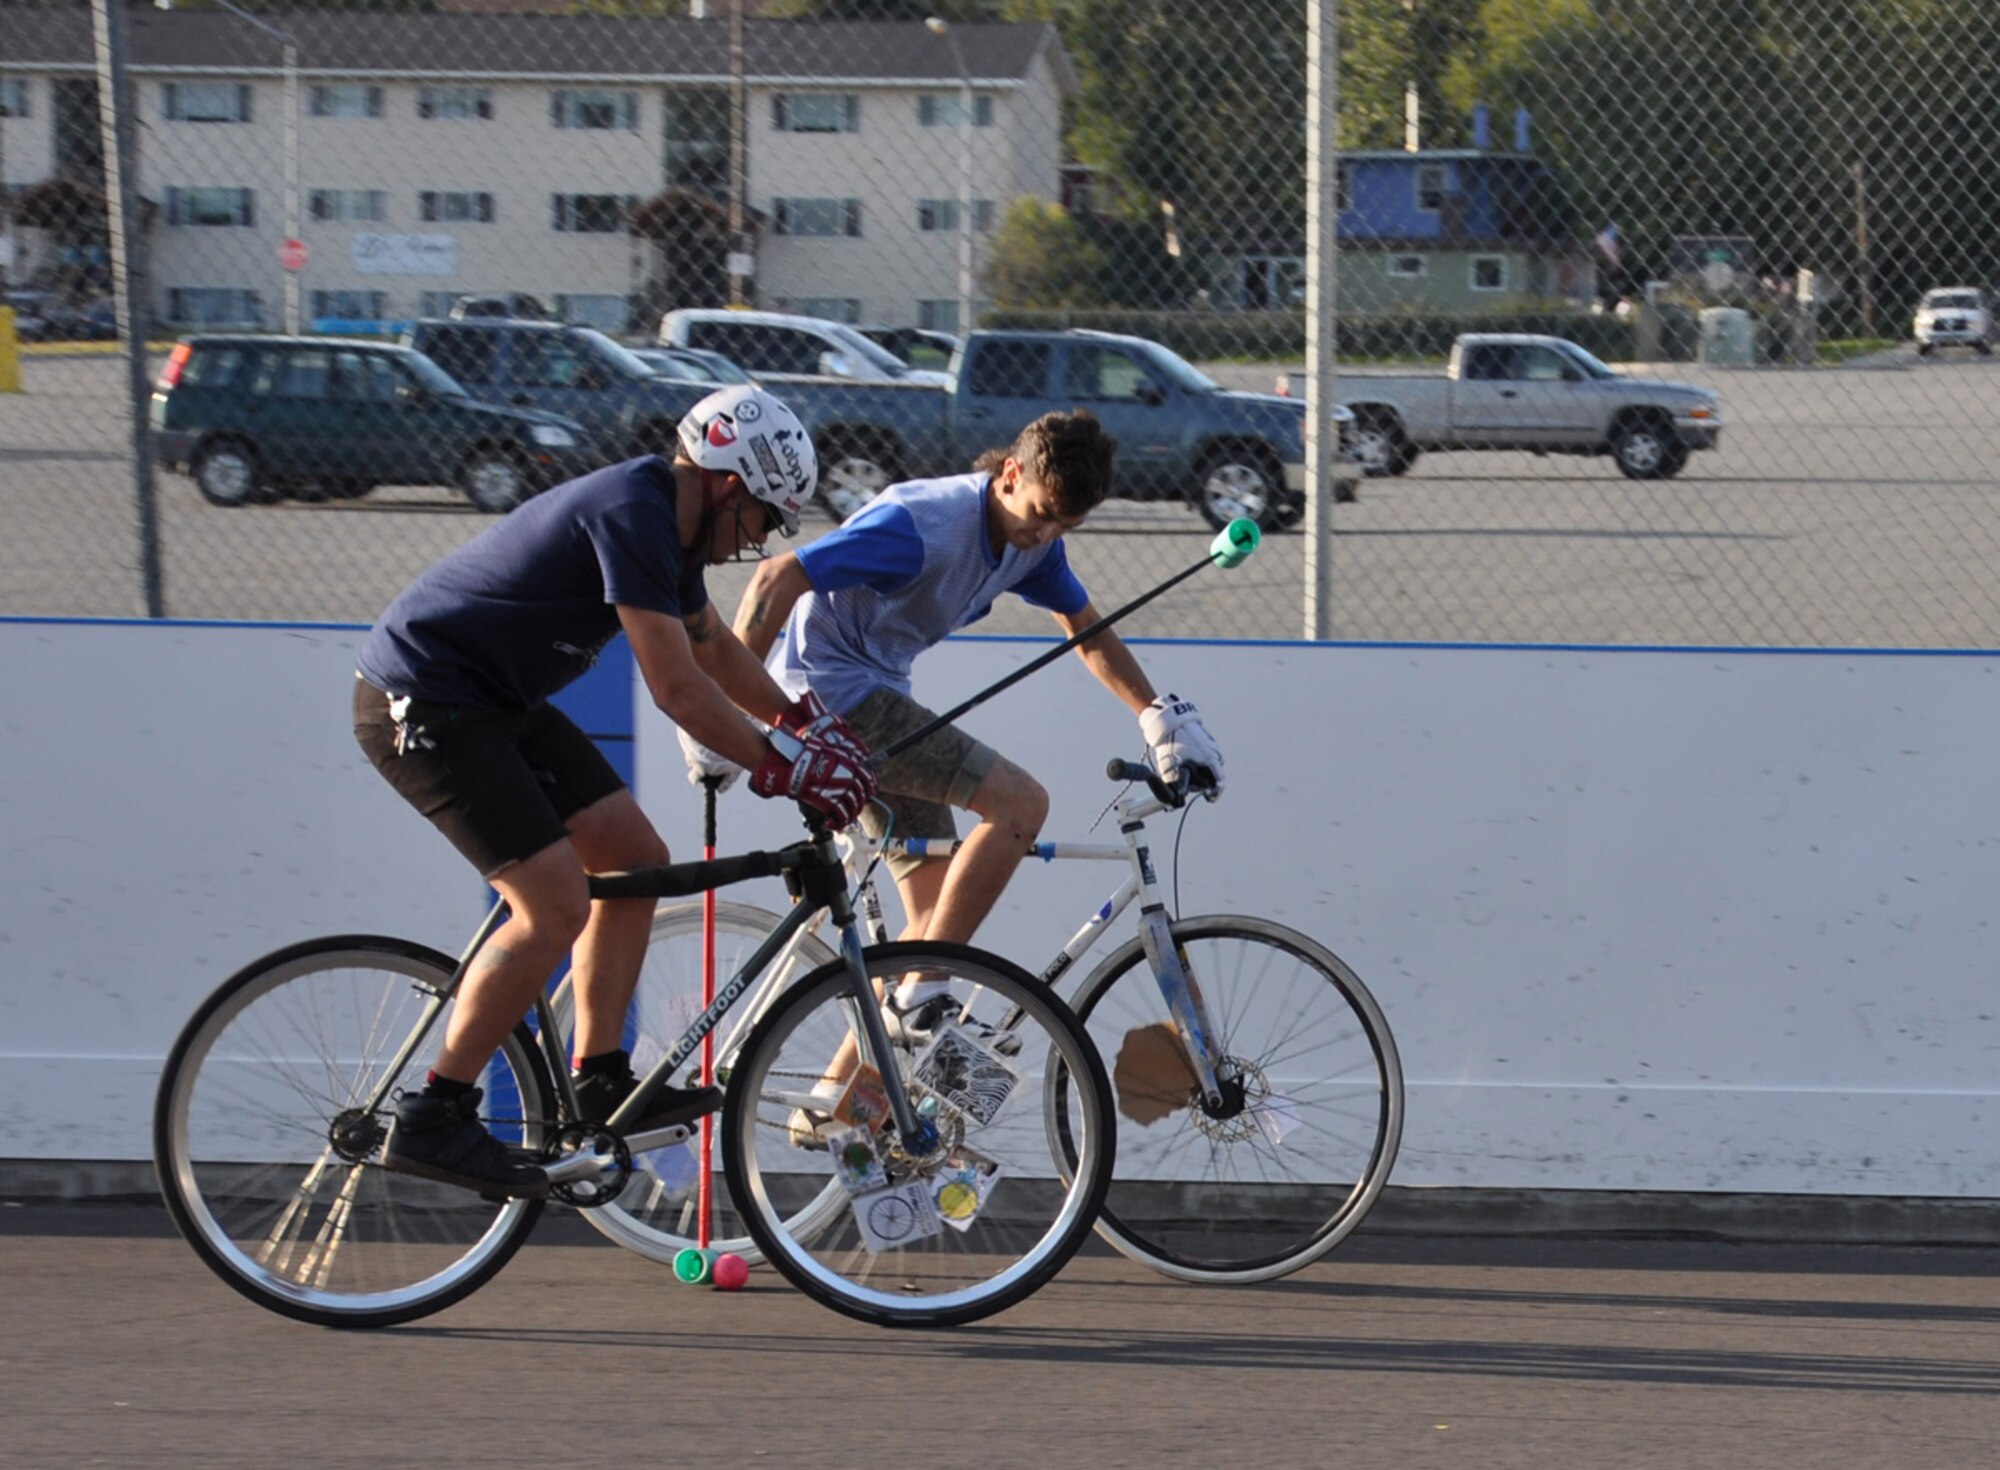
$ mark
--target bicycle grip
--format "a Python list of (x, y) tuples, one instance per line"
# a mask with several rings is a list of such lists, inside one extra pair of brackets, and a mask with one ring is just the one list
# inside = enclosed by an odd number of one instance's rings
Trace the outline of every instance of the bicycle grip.
[(1106, 765), (1106, 776), (1113, 781), (1143, 781), (1159, 800), (1170, 806), (1178, 807), (1184, 799), (1184, 787), (1170, 786), (1162, 780), (1150, 765), (1114, 757)]

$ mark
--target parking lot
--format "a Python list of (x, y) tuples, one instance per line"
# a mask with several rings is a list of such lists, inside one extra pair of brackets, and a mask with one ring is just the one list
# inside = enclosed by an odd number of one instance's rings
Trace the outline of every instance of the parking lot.
[[(1712, 369), (1683, 364), (1642, 370), (1718, 388), (1728, 426), (1718, 452), (1696, 455), (1678, 480), (1634, 483), (1603, 461), (1500, 453), (1428, 455), (1403, 479), (1365, 481), (1360, 504), (1338, 508), (1333, 546), (1334, 636), (1358, 640), (1881, 647), (1992, 647), (2000, 643), (2000, 599), (1991, 570), (1999, 550), (2000, 363), (1953, 354), (1920, 362), (1907, 347), (1844, 369)], [(420, 567), (488, 523), (451, 489), (382, 487), (362, 501), (215, 509), (181, 475), (160, 474), (156, 483), (165, 612), (176, 618), (367, 622)], [(0, 398), (0, 614), (133, 617), (144, 613), (135, 495), (119, 358), (67, 353), (26, 359), (23, 393)], [(1302, 537), (1284, 534), (1237, 572), (1199, 577), (1134, 620), (1137, 633), (1282, 639), (1301, 635)], [(1201, 555), (1208, 533), (1196, 515), (1179, 505), (1112, 503), (1072, 540), (1072, 557), (1102, 607), (1138, 593)], [(1030, 608), (1002, 605), (982, 631), (1044, 633), (1049, 623)], [(1226, 386), (1268, 390), (1277, 365), (1212, 366)], [(744, 572), (725, 567), (711, 579), (719, 603), (731, 609)]]

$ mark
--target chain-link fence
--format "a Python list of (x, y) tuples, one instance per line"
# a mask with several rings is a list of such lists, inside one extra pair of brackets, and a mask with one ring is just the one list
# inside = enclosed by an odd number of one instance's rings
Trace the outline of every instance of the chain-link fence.
[[(0, 392), (0, 614), (124, 615), (195, 617), (368, 620), (417, 569), (525, 495), (584, 466), (655, 449), (706, 386), (747, 372), (792, 401), (815, 431), (831, 514), (897, 479), (957, 470), (1048, 407), (1090, 406), (1120, 439), (1121, 495), (1070, 542), (1100, 606), (1122, 601), (1197, 557), (1211, 520), (1247, 510), (1282, 531), (1240, 573), (1199, 579), (1142, 614), (1136, 632), (1297, 637), (1305, 588), (1300, 404), (1306, 333), (1308, 0), (834, 0), (296, 5), (180, 2), (125, 11), (132, 292), (145, 332), (154, 483), (139, 471), (115, 320), (98, 63), (90, 5), (0, 5), (0, 264), (23, 343), (19, 393)], [(2000, 9), (1963, 0), (1339, 0), (1335, 196), (1337, 397), (1352, 409), (1353, 498), (1328, 506), (1334, 637), (1405, 640), (1991, 647), (2000, 644), (1994, 456), (2000, 421), (1990, 294), (2000, 282)], [(997, 614), (995, 631), (1046, 631), (1046, 619), (1023, 608)]]

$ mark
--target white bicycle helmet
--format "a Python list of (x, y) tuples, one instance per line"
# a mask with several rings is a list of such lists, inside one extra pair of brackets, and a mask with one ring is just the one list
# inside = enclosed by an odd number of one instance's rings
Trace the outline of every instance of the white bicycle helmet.
[(739, 475), (751, 494), (774, 510), (787, 537), (797, 535), (800, 514), (813, 493), (817, 477), (817, 454), (800, 420), (782, 401), (751, 384), (725, 388), (699, 401), (680, 422), (677, 433), (682, 450), (693, 463), (708, 470)]

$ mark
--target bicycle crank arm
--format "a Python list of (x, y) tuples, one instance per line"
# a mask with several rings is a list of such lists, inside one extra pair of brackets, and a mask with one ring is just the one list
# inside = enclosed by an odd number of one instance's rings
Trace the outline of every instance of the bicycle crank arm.
[[(619, 1175), (620, 1165), (617, 1153), (609, 1151), (602, 1153), (581, 1150), (559, 1159), (543, 1163), (542, 1167), (552, 1187), (596, 1183)], [(631, 1136), (625, 1140), (631, 1155), (684, 1142), (693, 1135), (689, 1125), (680, 1124)]]

